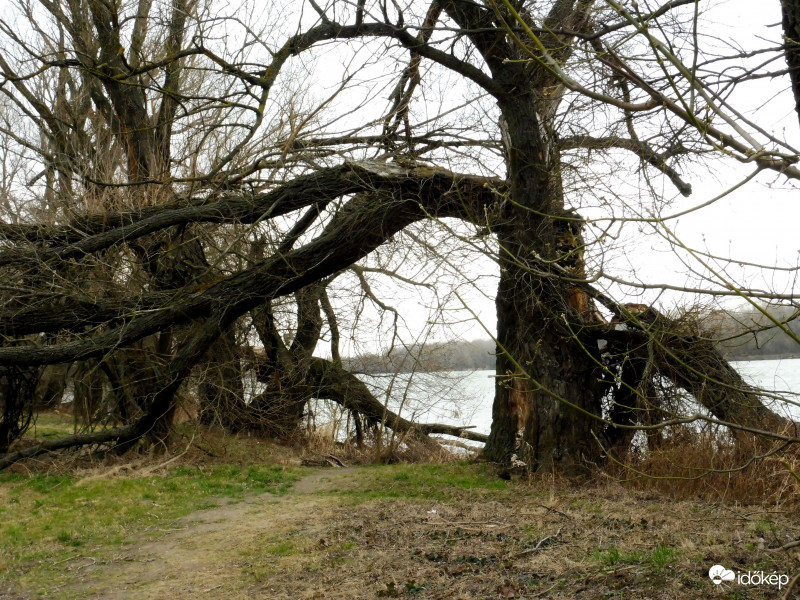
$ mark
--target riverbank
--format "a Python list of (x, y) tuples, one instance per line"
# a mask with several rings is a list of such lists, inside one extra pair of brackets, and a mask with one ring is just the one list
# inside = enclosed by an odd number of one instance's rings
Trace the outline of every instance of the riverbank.
[(725, 505), (723, 488), (718, 502), (678, 501), (652, 491), (631, 489), (606, 477), (575, 483), (544, 476), (529, 480), (501, 481), (487, 464), (389, 465), (316, 470), (296, 466), (297, 457), (273, 453), (274, 465), (225, 465), (220, 462), (181, 464), (98, 465), (91, 469), (62, 475), (0, 474), (0, 568), (0, 596), (3, 600), (58, 599), (196, 599), (429, 598), (454, 599), (515, 598), (590, 599), (723, 598), (763, 599), (779, 597), (777, 585), (749, 585), (737, 580), (714, 585), (707, 574), (717, 563), (738, 574), (761, 573), (791, 576), (798, 568), (798, 556), (780, 548), (800, 537), (795, 513), (780, 505)]

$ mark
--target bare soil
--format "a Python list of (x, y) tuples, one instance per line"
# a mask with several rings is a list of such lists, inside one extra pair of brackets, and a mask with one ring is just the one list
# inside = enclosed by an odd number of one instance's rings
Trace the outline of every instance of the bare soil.
[(66, 596), (80, 589), (79, 597), (101, 600), (154, 599), (194, 599), (205, 594), (210, 598), (251, 598), (241, 580), (250, 564), (244, 559), (247, 549), (258, 546), (261, 540), (273, 538), (281, 532), (309, 521), (325, 521), (333, 515), (328, 499), (312, 495), (325, 489), (337, 478), (347, 477), (349, 468), (332, 472), (324, 470), (306, 476), (295, 485), (291, 495), (282, 497), (266, 494), (235, 503), (226, 502), (217, 507), (196, 512), (171, 524), (163, 538), (134, 545), (131, 549), (104, 562), (83, 566), (83, 581), (76, 582), (76, 590), (65, 589)]
[[(627, 490), (616, 484), (512, 483), (507, 490), (461, 489), (446, 500), (369, 497), (375, 468), (321, 469), (300, 480), (289, 494), (278, 497), (269, 494), (201, 511), (165, 526), (159, 540), (133, 540), (129, 549), (102, 561), (80, 560), (63, 566), (75, 572), (74, 583), (58, 591), (58, 597), (113, 600), (174, 599), (312, 599), (411, 598), (464, 599), (507, 598), (596, 599), (777, 599), (783, 594), (775, 585), (747, 586), (734, 581), (714, 586), (707, 573), (715, 563), (742, 573), (757, 571), (791, 575), (800, 569), (800, 552), (778, 548), (800, 537), (800, 523), (782, 511), (765, 508), (738, 508), (674, 501), (650, 493)], [(788, 597), (800, 598), (799, 590)]]

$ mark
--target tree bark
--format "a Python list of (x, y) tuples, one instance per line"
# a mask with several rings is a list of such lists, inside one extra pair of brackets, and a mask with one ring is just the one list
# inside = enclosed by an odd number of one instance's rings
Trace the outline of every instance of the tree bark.
[(199, 366), (201, 382), (198, 389), (199, 401), (199, 423), (220, 427), (227, 432), (238, 432), (245, 426), (242, 417), (246, 410), (240, 355), (236, 341), (236, 329), (232, 327), (227, 330), (211, 345), (205, 359)]
[(580, 473), (600, 455), (594, 439), (600, 413), (600, 391), (597, 349), (583, 333), (585, 326), (578, 308), (571, 304), (572, 284), (550, 267), (549, 263), (571, 264), (579, 261), (582, 248), (579, 217), (565, 209), (557, 154), (549, 143), (547, 133), (529, 125), (539, 121), (532, 99), (528, 104), (514, 103), (502, 108), (508, 126), (510, 142), (509, 156), (510, 196), (496, 230), (500, 248), (500, 279), (496, 302), (498, 319), (498, 359), (492, 430), (485, 451), (487, 459), (506, 464), (514, 455), (531, 470), (558, 471), (570, 474)]
[[(505, 144), (509, 195), (495, 229), (499, 241), (500, 279), (496, 301), (498, 320), (498, 359), (492, 430), (484, 453), (488, 459), (506, 464), (514, 458), (525, 463), (530, 471), (558, 471), (568, 474), (582, 473), (600, 454), (594, 440), (600, 414), (599, 354), (585, 333), (588, 303), (578, 302), (573, 285), (563, 273), (570, 273), (575, 280), (583, 279), (581, 217), (566, 209), (555, 121), (565, 87), (542, 62), (533, 61), (520, 45), (507, 46), (472, 36), (494, 73), (494, 78), (505, 86), (505, 93), (498, 98)], [(584, 26), (591, 2), (555, 0), (544, 22), (546, 28), (579, 30)], [(539, 41), (548, 48), (548, 59), (565, 62), (573, 50), (568, 36), (545, 33)], [(498, 10), (497, 16), (516, 27), (520, 16)], [(478, 10), (461, 2), (452, 3), (465, 12)]]
[(795, 113), (800, 122), (800, 0), (780, 0), (782, 13), (782, 25), (785, 45), (784, 54), (786, 62), (788, 66), (792, 92), (795, 100)]

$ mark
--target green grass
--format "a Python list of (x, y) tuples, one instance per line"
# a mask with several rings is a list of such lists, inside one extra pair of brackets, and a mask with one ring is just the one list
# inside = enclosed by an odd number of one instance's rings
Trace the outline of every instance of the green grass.
[(654, 569), (662, 569), (677, 561), (678, 557), (677, 551), (665, 545), (658, 545), (650, 554), (637, 550), (629, 552), (621, 552), (616, 546), (595, 550), (590, 557), (599, 562), (603, 568), (609, 568), (621, 565), (638, 565), (645, 564)]
[(622, 556), (618, 548), (613, 547), (602, 549), (597, 549), (591, 556), (596, 560), (605, 568), (612, 567), (620, 563)]
[(71, 415), (52, 412), (41, 412), (36, 415), (35, 420), (26, 432), (24, 437), (36, 439), (60, 438), (74, 433), (74, 421)]
[(289, 556), (297, 553), (299, 550), (292, 541), (284, 541), (268, 547), (263, 551), (267, 554), (274, 556)]
[(776, 525), (772, 521), (768, 520), (761, 519), (747, 525), (747, 529), (751, 532), (759, 536), (766, 536), (770, 534), (774, 534), (776, 529)]
[(388, 498), (423, 498), (436, 501), (444, 501), (478, 491), (496, 492), (507, 490), (507, 482), (497, 478), (486, 464), (456, 463), (446, 464), (407, 464), (371, 467), (369, 476), (363, 477), (358, 489), (343, 491), (351, 496), (363, 499)]
[(653, 551), (649, 557), (648, 562), (653, 568), (662, 569), (675, 562), (678, 558), (677, 553), (674, 549), (659, 544)]
[(214, 505), (217, 498), (241, 499), (245, 496), (267, 492), (279, 494), (285, 493), (301, 473), (301, 469), (289, 469), (278, 466), (233, 466), (223, 465), (203, 468), (179, 467), (165, 476), (97, 479), (81, 483), (75, 478), (68, 476), (0, 474), (0, 581), (20, 580), (29, 589), (35, 589), (44, 595), (67, 577), (62, 563), (74, 557), (99, 557), (130, 542), (131, 535), (156, 537), (174, 526), (175, 520), (196, 510)]

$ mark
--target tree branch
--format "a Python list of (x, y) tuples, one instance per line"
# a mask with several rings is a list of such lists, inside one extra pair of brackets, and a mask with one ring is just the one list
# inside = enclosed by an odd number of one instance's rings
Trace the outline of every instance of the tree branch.
[(667, 156), (656, 152), (646, 143), (638, 140), (622, 138), (615, 136), (599, 138), (588, 136), (573, 136), (559, 140), (559, 149), (566, 150), (580, 148), (598, 150), (604, 150), (610, 148), (618, 148), (627, 150), (638, 155), (642, 161), (646, 162), (666, 175), (672, 182), (683, 196), (688, 197), (692, 191), (691, 184), (684, 182), (676, 170), (668, 165), (666, 161)]
[[(43, 364), (64, 362), (97, 356), (171, 326), (207, 316), (222, 304), (239, 316), (267, 300), (293, 293), (305, 286), (346, 268), (371, 252), (409, 224), (433, 216), (449, 216), (476, 222), (482, 218), (483, 208), (494, 202), (496, 196), (488, 184), (499, 184), (495, 179), (455, 174), (449, 171), (422, 167), (408, 171), (389, 165), (364, 162), (348, 164), (341, 174), (342, 186), (371, 193), (357, 196), (347, 203), (318, 238), (291, 252), (275, 255), (233, 275), (211, 283), (189, 287), (171, 296), (168, 304), (142, 314), (135, 299), (120, 303), (129, 311), (117, 315), (123, 324), (89, 338), (48, 347), (26, 349), (15, 347), (0, 348), (0, 359), (11, 364)], [(321, 190), (316, 187), (299, 186), (295, 191), (300, 197), (307, 191), (312, 203), (321, 194), (336, 197), (343, 187)], [(0, 331), (15, 331), (14, 324), (22, 328), (17, 311), (0, 313)], [(59, 317), (53, 314), (51, 321), (58, 321)]]
[(313, 357), (308, 374), (308, 384), (312, 389), (312, 396), (337, 402), (344, 407), (365, 416), (374, 423), (384, 422), (388, 427), (399, 433), (412, 431), (422, 435), (444, 434), (484, 443), (489, 439), (486, 435), (469, 431), (470, 427), (461, 427), (442, 424), (418, 424), (408, 420), (391, 411), (375, 398), (367, 386), (354, 375), (337, 364), (322, 358)]

